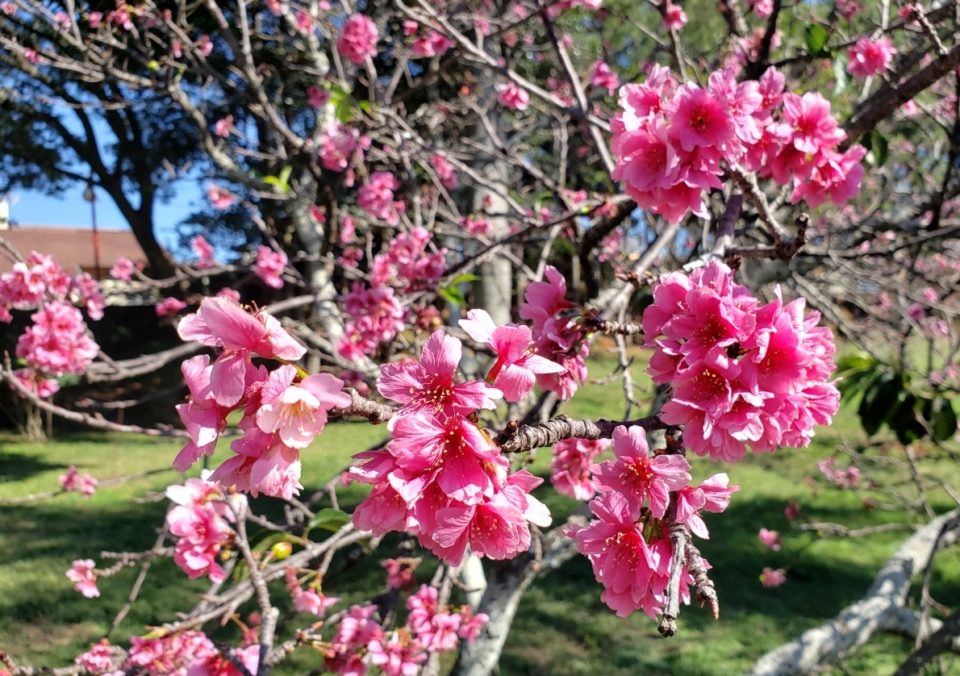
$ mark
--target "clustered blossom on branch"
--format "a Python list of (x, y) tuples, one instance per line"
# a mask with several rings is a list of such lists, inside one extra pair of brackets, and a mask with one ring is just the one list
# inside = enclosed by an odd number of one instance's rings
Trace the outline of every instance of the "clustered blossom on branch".
[[(184, 340), (194, 340), (221, 350), (212, 365), (206, 355), (199, 355), (184, 362), (182, 369), (191, 394), (190, 400), (176, 408), (191, 438), (173, 464), (183, 472), (204, 455), (211, 455), (231, 411), (240, 410), (243, 414), (238, 426), (244, 435), (230, 443), (235, 454), (216, 469), (211, 479), (255, 496), (259, 493), (290, 498), (300, 490), (300, 450), (307, 447), (323, 429), (330, 409), (350, 406), (351, 398), (342, 392), (343, 382), (328, 374), (317, 374), (306, 377), (288, 362), (303, 357), (306, 349), (286, 333), (277, 319), (265, 312), (249, 313), (230, 298), (205, 298), (197, 312), (182, 319), (177, 329)], [(252, 362), (253, 356), (285, 363), (273, 371)]]
[(565, 370), (558, 372), (542, 372), (537, 374), (537, 384), (543, 389), (554, 392), (562, 400), (570, 399), (587, 376), (586, 359), (589, 353), (589, 347), (583, 327), (577, 320), (573, 311), (576, 306), (566, 296), (567, 290), (565, 277), (555, 268), (548, 265), (545, 270), (546, 281), (531, 283), (527, 288), (519, 311), (520, 317), (532, 322), (532, 333), (536, 355), (559, 365)]
[(647, 369), (654, 382), (672, 384), (672, 399), (663, 407), (662, 420), (669, 424), (683, 426), (683, 444), (695, 453), (729, 461), (741, 459), (748, 447), (756, 452), (771, 452), (782, 446), (808, 446), (815, 425), (828, 425), (839, 407), (839, 392), (830, 380), (834, 367), (835, 346), (830, 328), (818, 326), (819, 312), (805, 313), (803, 298), (784, 304), (777, 292), (777, 298), (764, 306), (744, 286), (734, 283), (732, 271), (724, 264), (714, 261), (688, 275), (678, 272), (665, 275), (653, 287), (654, 303), (644, 311), (643, 322), (646, 344), (655, 350)]
[(241, 664), (248, 674), (257, 674), (259, 659), (259, 645), (255, 644), (229, 651), (229, 655), (224, 655), (203, 632), (190, 630), (152, 638), (132, 637), (130, 648), (126, 655), (112, 646), (105, 640), (93, 645), (89, 650), (76, 658), (75, 663), (90, 674), (109, 676), (117, 674), (136, 673), (151, 676), (166, 676), (175, 674), (213, 676), (241, 676), (244, 672), (236, 665)]
[(610, 440), (591, 440), (571, 438), (563, 440), (554, 445), (551, 472), (551, 483), (557, 492), (579, 500), (590, 500), (595, 496), (599, 489), (592, 473), (595, 458), (610, 446)]
[(99, 346), (90, 336), (82, 313), (74, 304), (83, 307), (90, 319), (95, 321), (102, 318), (105, 302), (97, 282), (87, 273), (67, 274), (51, 257), (34, 251), (26, 260), (14, 263), (11, 270), (0, 275), (0, 321), (10, 323), (13, 318), (11, 311), (37, 308), (30, 318), (32, 322), (18, 338), (15, 355), (25, 362), (25, 368), (18, 370), (17, 378), (41, 398), (49, 397), (58, 390), (57, 378), (66, 375), (78, 375), (83, 373), (99, 352)]
[[(643, 427), (619, 427), (614, 430), (613, 441), (614, 460), (606, 461), (594, 469), (594, 478), (601, 494), (588, 504), (595, 519), (586, 526), (568, 526), (565, 533), (576, 540), (577, 550), (591, 561), (596, 579), (605, 587), (600, 598), (621, 617), (641, 609), (655, 620), (665, 609), (667, 588), (674, 546), (669, 537), (671, 524), (682, 524), (704, 539), (709, 536), (700, 512), (724, 512), (732, 495), (739, 487), (729, 486), (727, 474), (715, 474), (698, 486), (690, 485), (690, 467), (683, 455), (667, 453), (651, 455)], [(685, 603), (689, 603), (689, 587), (693, 580), (685, 565), (681, 572), (679, 593)]]
[[(222, 582), (227, 574), (218, 562), (224, 549), (232, 540), (234, 533), (229, 523), (235, 520), (234, 514), (218, 484), (202, 479), (190, 478), (182, 485), (172, 485), (167, 488), (166, 495), (176, 505), (166, 514), (166, 522), (171, 534), (178, 539), (174, 551), (174, 561), (192, 579), (206, 576), (213, 582)], [(243, 495), (237, 495), (233, 500), (244, 500)]]
[(325, 655), (325, 667), (334, 674), (365, 675), (371, 667), (379, 669), (388, 676), (408, 676), (417, 673), (430, 654), (456, 650), (461, 639), (472, 643), (489, 618), (485, 613), (476, 614), (470, 605), (456, 606), (440, 606), (438, 588), (422, 584), (416, 592), (407, 597), (406, 606), (409, 611), (405, 625), (392, 629), (385, 629), (375, 618), (377, 609), (374, 605), (352, 606), (340, 623)]
[(67, 492), (78, 492), (87, 497), (94, 495), (98, 483), (97, 479), (88, 473), (79, 473), (75, 465), (71, 464), (68, 468), (67, 472), (59, 476), (59, 482), (63, 490)]
[(759, 81), (737, 81), (731, 69), (712, 72), (706, 89), (691, 83), (679, 85), (667, 69), (656, 65), (645, 83), (624, 85), (620, 91), (620, 111), (612, 121), (612, 148), (617, 161), (612, 177), (622, 181), (626, 191), (643, 208), (663, 216), (669, 223), (679, 222), (689, 211), (701, 217), (708, 217), (707, 192), (721, 187), (729, 171), (741, 167), (784, 186), (793, 180), (792, 201), (816, 206), (828, 199), (840, 206), (858, 192), (864, 171), (860, 163), (867, 150), (857, 145), (841, 153), (836, 147), (847, 137), (830, 112), (830, 103), (819, 94), (811, 91), (802, 96), (784, 91), (785, 77), (771, 67)]
[(410, 360), (382, 365), (378, 391), (384, 396), (402, 405), (390, 422), (391, 440), (386, 448), (360, 453), (349, 473), (352, 479), (373, 485), (373, 490), (353, 513), (354, 524), (379, 535), (396, 529), (417, 534), (420, 544), (448, 563), (457, 564), (464, 558), (468, 544), (473, 553), (495, 559), (511, 558), (531, 546), (529, 523), (545, 526), (551, 522), (547, 508), (529, 492), (542, 482), (525, 470), (509, 474), (509, 462), (482, 429), (470, 418), (481, 409), (493, 409), (503, 392), (478, 381), (456, 382), (456, 372), (462, 354), (462, 342), (438, 330), (425, 342), (419, 362)]

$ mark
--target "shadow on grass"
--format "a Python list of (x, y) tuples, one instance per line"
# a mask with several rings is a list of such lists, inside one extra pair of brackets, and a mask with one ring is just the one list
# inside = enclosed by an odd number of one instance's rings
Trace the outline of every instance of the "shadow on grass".
[[(756, 533), (760, 524), (783, 528), (783, 500), (759, 498), (734, 502), (724, 515), (707, 515), (712, 540), (697, 543), (714, 568), (711, 574), (720, 595), (722, 616), (718, 623), (693, 605), (682, 608), (679, 635), (669, 640), (658, 638), (655, 622), (638, 613), (621, 621), (599, 599), (601, 591), (586, 559), (578, 556), (538, 578), (522, 602), (500, 666), (503, 674), (628, 674), (662, 672), (683, 674), (740, 672), (766, 650), (831, 616), (867, 591), (878, 566), (851, 563), (857, 547), (870, 547), (875, 562), (907, 535), (895, 532), (861, 541), (832, 541), (827, 548), (810, 533), (784, 532), (784, 551), (772, 552), (759, 545)], [(0, 508), (0, 565), (17, 584), (0, 588), (0, 648), (43, 665), (64, 665), (101, 635), (125, 600), (138, 569), (129, 569), (101, 583), (102, 598), (89, 600), (74, 592), (63, 574), (74, 558), (98, 558), (101, 550), (143, 550), (152, 545), (166, 509), (166, 503), (99, 503), (71, 497), (62, 501)], [(190, 609), (208, 584), (203, 580), (190, 582), (170, 560), (156, 562), (140, 599), (114, 639), (122, 642), (150, 625), (174, 619), (174, 612)], [(323, 589), (343, 599), (338, 608), (366, 600), (383, 589), (385, 574), (379, 562), (384, 558), (421, 551), (405, 549), (406, 537), (394, 534), (387, 537), (373, 556), (364, 556), (361, 546), (337, 555)], [(830, 504), (810, 512), (838, 522), (875, 523), (897, 517), (888, 513), (867, 512), (846, 496), (837, 496)], [(776, 590), (765, 590), (757, 580), (763, 566), (788, 567), (788, 583)], [(306, 673), (317, 666), (317, 655), (307, 652), (276, 673)], [(958, 594), (953, 573), (937, 581), (933, 594), (946, 603)], [(283, 504), (274, 499), (255, 500), (255, 511), (281, 517)], [(364, 491), (352, 486), (341, 495), (344, 510), (350, 511)], [(280, 634), (304, 625), (309, 618), (284, 616)], [(435, 565), (426, 557), (417, 579), (427, 581)], [(213, 632), (229, 642), (237, 635), (234, 626)], [(575, 503), (557, 504), (557, 523)], [(275, 588), (278, 603), (289, 604), (280, 582)], [(254, 609), (249, 603), (240, 612)]]
[[(668, 640), (658, 637), (655, 621), (638, 612), (623, 621), (600, 601), (601, 587), (595, 580), (588, 560), (578, 556), (538, 578), (522, 601), (500, 666), (504, 674), (595, 674), (598, 660), (605, 665), (604, 674), (629, 674), (663, 672), (681, 674), (741, 672), (764, 652), (831, 617), (867, 592), (880, 566), (859, 566), (850, 561), (850, 551), (859, 545), (854, 541), (830, 541), (836, 555), (825, 555), (825, 548), (810, 534), (794, 532), (785, 535), (784, 551), (773, 552), (762, 547), (757, 540), (757, 524), (783, 522), (783, 501), (758, 499), (733, 504), (724, 515), (707, 515), (712, 540), (696, 542), (713, 566), (712, 575), (722, 605), (719, 622), (694, 604), (681, 607), (680, 634)], [(788, 582), (778, 589), (764, 589), (758, 579), (763, 566), (787, 568)], [(860, 546), (892, 551), (909, 533), (901, 532), (872, 537)], [(830, 508), (830, 520), (864, 519), (864, 509)], [(950, 579), (939, 579), (934, 595), (941, 601), (958, 595)], [(872, 522), (891, 518), (890, 514), (867, 516)]]
[(38, 459), (26, 453), (20, 453), (0, 452), (0, 483), (10, 483), (22, 481), (42, 472), (60, 469), (66, 470), (67, 465), (56, 463), (48, 463)]

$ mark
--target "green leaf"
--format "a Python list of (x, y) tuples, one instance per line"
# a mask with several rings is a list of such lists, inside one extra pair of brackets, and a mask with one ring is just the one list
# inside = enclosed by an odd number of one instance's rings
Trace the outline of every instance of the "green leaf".
[(438, 294), (445, 300), (452, 305), (457, 306), (462, 306), (466, 304), (466, 298), (462, 290), (456, 286), (449, 286), (439, 289)]
[(317, 512), (308, 525), (308, 529), (319, 528), (336, 532), (351, 519), (350, 515), (340, 510), (332, 508), (323, 508)]
[(882, 166), (887, 160), (889, 153), (887, 139), (875, 129), (863, 136), (860, 142), (868, 151), (866, 158), (869, 163), (876, 167)]
[(263, 182), (275, 187), (282, 193), (287, 193), (290, 191), (289, 178), (292, 172), (292, 166), (286, 166), (281, 171), (279, 176), (268, 175), (263, 177)]
[(880, 375), (866, 390), (860, 404), (858, 411), (862, 427), (869, 437), (874, 435), (898, 405), (903, 388), (902, 378), (899, 374), (889, 371)]
[(957, 432), (957, 416), (950, 401), (946, 397), (936, 396), (924, 411), (924, 416), (929, 424), (933, 440), (940, 442), (952, 438)]
[(902, 391), (897, 404), (887, 416), (886, 422), (888, 426), (895, 434), (899, 442), (906, 445), (926, 436), (926, 430), (918, 419), (918, 414), (923, 405), (923, 401), (911, 394)]
[(816, 56), (829, 56), (830, 53), (826, 46), (829, 36), (827, 29), (823, 26), (819, 24), (811, 24), (806, 27), (804, 35), (805, 43), (811, 55)]
[(455, 286), (466, 283), (477, 281), (481, 278), (477, 275), (472, 273), (463, 273), (452, 279), (448, 284), (448, 286)]

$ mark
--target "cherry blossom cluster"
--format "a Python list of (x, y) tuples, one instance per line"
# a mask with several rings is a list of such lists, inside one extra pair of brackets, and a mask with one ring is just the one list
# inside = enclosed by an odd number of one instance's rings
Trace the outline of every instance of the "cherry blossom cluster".
[(266, 246), (260, 246), (258, 250), (254, 266), (254, 271), (261, 280), (269, 287), (275, 289), (283, 288), (284, 282), (281, 276), (287, 264), (288, 260), (287, 255), (282, 251), (276, 251)]
[(520, 317), (532, 322), (532, 335), (536, 353), (541, 357), (562, 367), (562, 372), (537, 373), (536, 382), (542, 389), (554, 392), (562, 400), (570, 399), (587, 376), (586, 359), (589, 353), (589, 346), (582, 325), (577, 321), (574, 304), (566, 298), (566, 280), (554, 266), (546, 266), (545, 271), (546, 281), (528, 284), (519, 312)]
[(610, 441), (605, 439), (593, 440), (571, 438), (562, 440), (554, 445), (551, 472), (551, 482), (555, 490), (560, 494), (583, 501), (592, 499), (598, 493), (599, 487), (593, 476), (592, 471), (596, 457), (610, 446)]
[(307, 589), (303, 589), (297, 576), (297, 570), (289, 566), (285, 571), (285, 583), (294, 603), (294, 607), (297, 611), (311, 614), (320, 617), (324, 615), (327, 609), (339, 601), (339, 597), (328, 597), (320, 590), (319, 585), (313, 585)]
[[(301, 370), (289, 363), (302, 357), (306, 350), (284, 330), (277, 319), (262, 310), (251, 314), (229, 297), (204, 298), (197, 313), (186, 316), (177, 327), (181, 338), (218, 349), (219, 353), (212, 363), (207, 355), (199, 355), (183, 362), (182, 371), (190, 392), (190, 400), (176, 407), (190, 439), (175, 459), (174, 466), (184, 472), (203, 455), (212, 455), (219, 437), (225, 431), (227, 415), (236, 410), (243, 412), (238, 427), (243, 435), (230, 443), (234, 454), (213, 472), (211, 479), (255, 496), (259, 493), (289, 499), (300, 490), (300, 451), (309, 446), (325, 426), (329, 409), (349, 406), (351, 398), (342, 392), (343, 382), (326, 373), (305, 377)], [(254, 365), (253, 357), (282, 362), (280, 367), (270, 372), (264, 365)]]
[[(445, 269), (446, 248), (428, 254), (432, 233), (421, 227), (416, 227), (408, 232), (399, 234), (390, 241), (388, 248), (373, 258), (370, 285), (356, 284), (343, 298), (343, 308), (346, 319), (343, 336), (337, 345), (338, 353), (346, 359), (357, 360), (364, 356), (373, 356), (381, 344), (389, 342), (403, 329), (406, 315), (396, 295), (396, 291), (404, 291), (430, 284), (442, 276)], [(353, 219), (345, 223), (340, 239), (345, 239), (347, 234), (352, 238)]]
[(841, 153), (837, 147), (847, 137), (831, 113), (829, 102), (816, 92), (799, 95), (784, 92), (784, 76), (771, 67), (758, 81), (737, 82), (731, 68), (711, 73), (706, 89), (690, 82), (680, 86), (667, 69), (656, 65), (644, 85), (626, 84), (620, 91), (620, 111), (612, 121), (612, 148), (617, 160), (613, 176), (622, 181), (626, 191), (639, 205), (675, 224), (689, 212), (707, 218), (707, 193), (721, 187), (728, 171), (745, 169), (784, 186), (793, 181), (792, 202), (803, 200), (813, 207), (828, 199), (840, 206), (858, 192), (864, 171), (860, 163), (867, 150), (857, 145)]
[(859, 485), (860, 479), (860, 469), (852, 465), (844, 469), (840, 469), (836, 467), (836, 459), (832, 457), (821, 459), (818, 463), (818, 469), (827, 480), (835, 486), (842, 489), (850, 489), (855, 488)]
[(546, 507), (529, 493), (542, 481), (524, 470), (509, 475), (509, 463), (494, 443), (471, 419), (480, 409), (493, 409), (504, 393), (479, 381), (457, 382), (456, 373), (462, 354), (462, 342), (438, 329), (425, 342), (419, 361), (409, 360), (382, 365), (378, 389), (383, 396), (401, 405), (389, 423), (392, 438), (385, 448), (357, 454), (349, 475), (352, 479), (374, 486), (369, 495), (354, 511), (353, 519), (356, 526), (379, 535), (395, 529), (416, 534), (421, 545), (448, 563), (459, 564), (469, 547), (476, 555), (505, 560), (527, 549), (532, 541), (528, 524), (549, 525), (550, 517)]
[(14, 263), (11, 269), (0, 276), (0, 321), (8, 323), (13, 319), (12, 310), (36, 310), (31, 316), (31, 323), (19, 338), (16, 347), (16, 355), (26, 363), (26, 368), (18, 370), (16, 376), (27, 388), (42, 398), (52, 396), (59, 388), (55, 378), (69, 374), (80, 375), (99, 353), (99, 347), (89, 335), (83, 315), (75, 305), (82, 306), (91, 320), (102, 319), (105, 302), (98, 284), (88, 273), (82, 272), (71, 275), (65, 271), (49, 256), (33, 251), (26, 260)]
[(839, 393), (830, 380), (834, 367), (835, 346), (830, 329), (818, 326), (819, 312), (806, 312), (803, 298), (784, 304), (777, 291), (777, 298), (764, 306), (745, 287), (733, 282), (733, 273), (725, 264), (714, 261), (688, 275), (677, 272), (663, 276), (653, 287), (653, 303), (644, 311), (643, 322), (646, 344), (655, 350), (647, 369), (654, 382), (672, 385), (672, 399), (663, 407), (661, 418), (668, 424), (683, 426), (683, 444), (695, 453), (732, 461), (742, 458), (748, 447), (756, 452), (771, 452), (782, 446), (805, 447), (812, 439), (814, 426), (829, 424), (839, 405)]
[(371, 278), (374, 285), (388, 285), (408, 289), (416, 284), (427, 285), (439, 278), (445, 270), (446, 249), (442, 248), (434, 254), (427, 253), (427, 248), (432, 238), (431, 233), (422, 227), (415, 227), (407, 233), (401, 233), (392, 239), (386, 251), (374, 257)]
[[(371, 142), (368, 136), (364, 136), (355, 128), (334, 120), (325, 129), (320, 139), (318, 151), (323, 167), (332, 171), (343, 172), (352, 164), (362, 165), (364, 151), (369, 147)], [(347, 181), (348, 185), (353, 185), (352, 175)]]
[(325, 666), (331, 672), (340, 674), (363, 675), (373, 666), (388, 676), (406, 676), (417, 673), (430, 654), (455, 650), (462, 639), (472, 643), (488, 619), (486, 614), (474, 614), (471, 606), (440, 606), (438, 588), (422, 584), (418, 591), (407, 598), (406, 605), (409, 612), (405, 626), (390, 630), (384, 629), (375, 617), (377, 610), (373, 605), (351, 607), (340, 624), (327, 652)]
[(59, 482), (62, 489), (67, 492), (78, 492), (87, 497), (94, 495), (98, 483), (97, 479), (88, 473), (79, 473), (75, 465), (71, 464), (68, 468), (67, 472), (59, 476)]
[(889, 38), (885, 37), (874, 40), (863, 36), (848, 51), (848, 63), (847, 68), (852, 75), (863, 78), (880, 74), (887, 70), (897, 52)]
[(104, 676), (115, 676), (128, 673), (135, 673), (150, 676), (240, 676), (244, 673), (236, 664), (241, 664), (247, 673), (257, 673), (259, 658), (259, 645), (253, 643), (243, 648), (231, 650), (229, 655), (224, 655), (202, 631), (188, 630), (157, 637), (132, 637), (129, 652), (124, 656), (122, 651), (114, 647), (105, 639), (95, 644), (86, 652), (76, 658), (75, 663), (87, 673)]
[[(594, 479), (601, 493), (588, 504), (594, 518), (587, 526), (568, 526), (564, 532), (576, 540), (577, 550), (590, 560), (596, 579), (605, 587), (600, 598), (622, 618), (639, 609), (655, 620), (664, 610), (673, 546), (669, 536), (671, 524), (683, 524), (702, 539), (710, 536), (700, 513), (726, 511), (731, 496), (739, 487), (729, 486), (727, 474), (715, 474), (697, 486), (690, 485), (689, 463), (681, 454), (650, 454), (643, 428), (620, 426), (614, 429), (612, 446), (615, 457), (593, 468)], [(693, 579), (684, 566), (680, 580), (680, 594), (685, 603), (689, 603), (689, 587)]]
[[(222, 582), (227, 575), (217, 560), (233, 540), (234, 532), (230, 525), (236, 519), (233, 512), (218, 484), (202, 479), (190, 478), (182, 485), (172, 485), (167, 488), (166, 495), (176, 506), (169, 510), (165, 520), (171, 534), (178, 539), (174, 551), (174, 561), (192, 579), (206, 576), (213, 582)], [(244, 500), (243, 496), (236, 496), (234, 500)]]
[(386, 286), (367, 287), (361, 284), (355, 284), (350, 292), (343, 297), (343, 310), (347, 320), (344, 327), (344, 334), (337, 346), (338, 353), (346, 359), (355, 360), (375, 354), (380, 344), (391, 341), (404, 327), (405, 313), (397, 298), (393, 288)]
[(79, 559), (72, 562), (71, 567), (66, 571), (66, 576), (70, 581), (74, 583), (74, 589), (87, 598), (93, 598), (101, 596), (96, 582), (97, 574), (94, 561), (90, 559)]

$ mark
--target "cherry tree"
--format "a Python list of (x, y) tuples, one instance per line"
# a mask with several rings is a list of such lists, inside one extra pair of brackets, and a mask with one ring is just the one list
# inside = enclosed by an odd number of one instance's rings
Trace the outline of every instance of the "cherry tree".
[[(697, 545), (737, 494), (726, 471), (707, 476), (699, 457), (734, 463), (748, 454), (805, 446), (839, 409), (833, 329), (874, 356), (869, 372), (885, 379), (882, 356), (890, 336), (925, 335), (933, 358), (903, 415), (941, 441), (957, 433), (949, 396), (956, 383), (957, 182), (959, 49), (954, 5), (787, 5), (779, 0), (601, 5), (597, 0), (476, 3), (201, 2), (190, 5), (7, 2), (1, 4), (0, 57), (8, 85), (3, 114), (48, 150), (54, 133), (74, 154), (59, 165), (41, 153), (10, 182), (91, 180), (118, 203), (150, 257), (152, 277), (118, 260), (108, 286), (62, 270), (48, 256), (4, 248), (16, 262), (0, 279), (0, 319), (30, 315), (3, 373), (16, 395), (53, 414), (95, 427), (183, 438), (172, 466), (191, 475), (166, 490), (171, 505), (154, 548), (106, 554), (112, 565), (78, 558), (66, 576), (85, 597), (122, 569), (141, 565), (140, 588), (154, 560), (170, 556), (186, 577), (212, 584), (193, 608), (124, 646), (96, 643), (63, 673), (263, 673), (307, 646), (320, 649), (324, 669), (339, 673), (438, 673), (440, 653), (457, 649), (456, 673), (483, 674), (494, 670), (521, 597), (539, 572), (580, 554), (590, 561), (602, 601), (620, 616), (643, 611), (665, 637), (681, 631), (680, 607), (694, 600), (718, 617), (721, 594)], [(189, 396), (176, 407), (183, 428), (126, 425), (54, 403), (58, 379), (69, 374), (97, 383), (138, 377), (178, 361)], [(215, 233), (255, 231), (254, 245), (223, 264), (202, 232), (190, 241), (195, 261), (177, 268), (153, 245), (152, 207), (163, 173), (202, 182)], [(150, 294), (160, 317), (175, 318), (182, 344), (131, 360), (113, 360), (92, 341), (84, 321), (100, 318), (109, 291)], [(390, 531), (441, 563), (432, 581), (413, 592), (416, 556), (386, 560), (386, 590), (345, 609), (322, 583), (336, 553), (379, 544)], [(300, 456), (320, 451), (328, 422), (349, 416), (383, 426), (385, 442), (362, 452), (315, 495), (304, 493)], [(625, 408), (599, 420), (566, 417), (562, 407), (588, 379), (588, 357), (596, 335), (616, 341)], [(868, 603), (851, 611), (874, 628), (799, 659), (789, 648), (757, 665), (758, 671), (817, 667), (894, 623)], [(905, 594), (916, 563), (952, 540), (959, 520), (930, 512), (923, 530), (904, 544), (898, 594)], [(533, 492), (544, 480), (523, 468), (526, 455), (552, 446), (552, 487), (585, 503), (582, 510), (560, 523)], [(628, 338), (651, 350), (647, 374), (659, 390), (654, 407), (642, 418), (628, 361)], [(216, 644), (203, 629), (250, 603), (258, 610), (237, 645)], [(278, 635), (279, 592), (317, 621)], [(341, 510), (337, 490), (350, 481), (370, 486), (351, 515)], [(247, 497), (268, 496), (287, 504), (280, 522), (255, 513)], [(61, 479), (61, 491), (93, 491), (96, 480), (70, 471)], [(822, 473), (836, 485), (855, 483), (855, 472), (832, 463)], [(950, 619), (913, 660), (949, 643)], [(878, 411), (877, 383), (894, 392), (899, 381), (861, 379)], [(270, 548), (257, 548), (252, 529), (275, 535)], [(784, 572), (767, 569), (764, 584), (783, 583)], [(197, 476), (219, 446), (215, 469)], [(769, 530), (760, 540), (781, 546)]]

